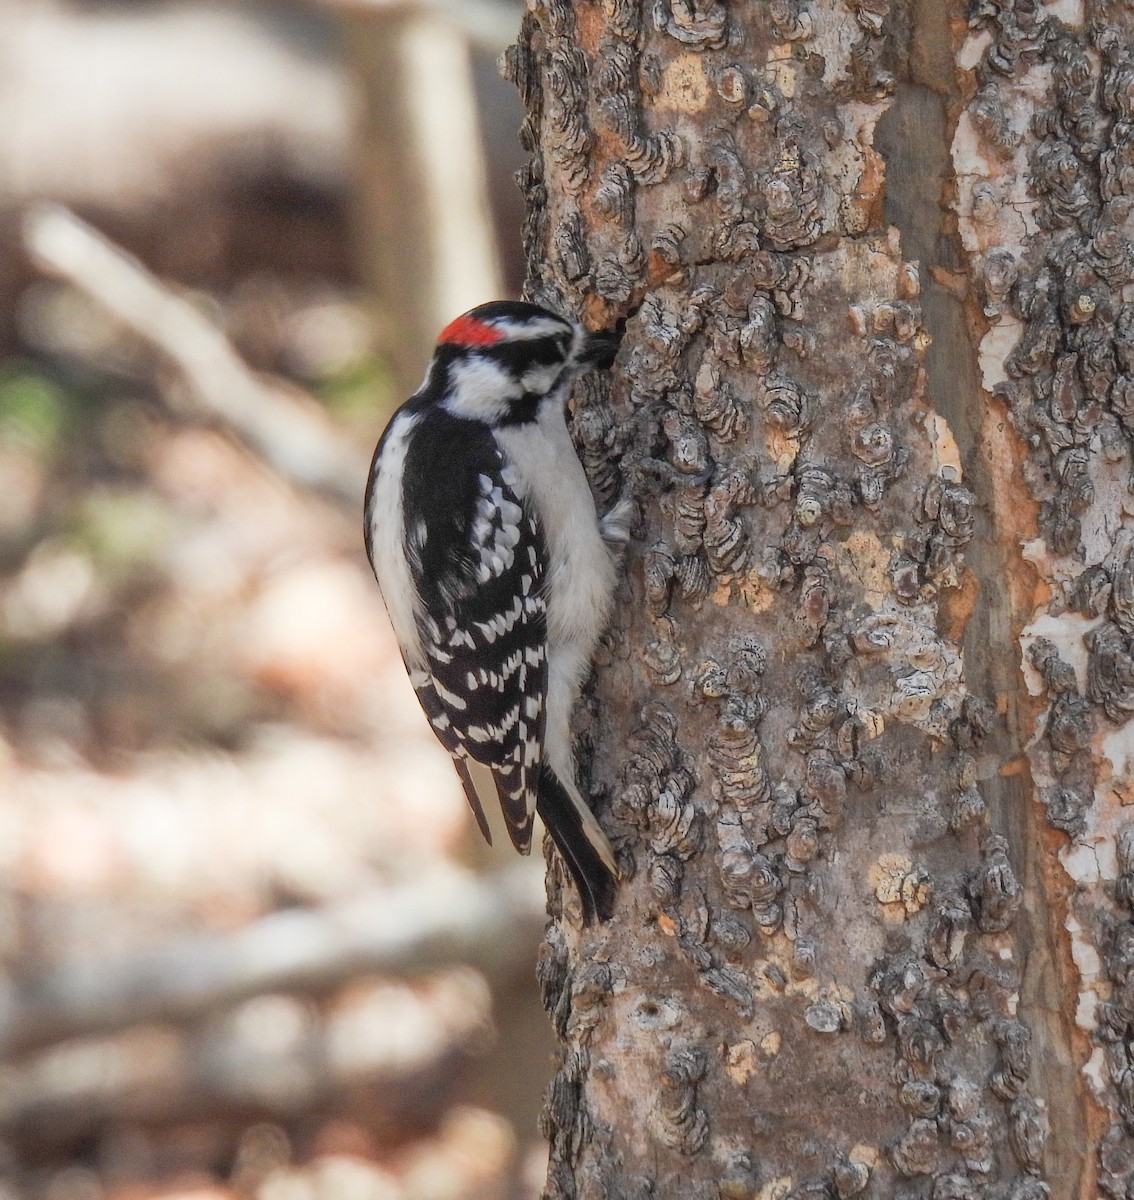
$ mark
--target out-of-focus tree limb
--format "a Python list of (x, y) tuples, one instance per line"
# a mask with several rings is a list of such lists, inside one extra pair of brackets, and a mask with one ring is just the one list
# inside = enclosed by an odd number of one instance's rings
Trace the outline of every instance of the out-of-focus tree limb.
[(353, 506), (360, 504), (366, 476), (366, 462), (360, 452), (334, 429), (312, 400), (293, 387), (261, 377), (245, 364), (224, 334), (199, 308), (156, 278), (140, 262), (62, 206), (47, 204), (33, 206), (25, 216), (22, 235), (33, 263), (46, 274), (64, 280), (94, 300), (124, 326), (157, 350), (178, 372), (202, 412), (219, 421), (288, 481)]
[(142, 1120), (151, 1126), (204, 1120), (243, 1123), (327, 1111), (345, 1091), (360, 1096), (383, 1131), (392, 1135), (433, 1122), (458, 1093), (462, 1078), (493, 1044), (490, 994), (477, 973), (466, 970), (435, 975), (411, 989), (378, 982), (324, 1007), (283, 995), (265, 996), (188, 1028), (153, 1023), (101, 1038), (74, 1039), (5, 1069), (0, 1097), (0, 1129), (6, 1141), (37, 1154), (63, 1151), (111, 1122)]
[(266, 916), (233, 934), (190, 937), (143, 953), (62, 966), (29, 981), (15, 984), (0, 1003), (0, 1058), (69, 1038), (88, 1036), (147, 1022), (184, 1022), (266, 992), (322, 993), (363, 972), (405, 977), (460, 963), (473, 965), (490, 979), (507, 978), (531, 963), (544, 921), (544, 900), (539, 872), (524, 864), (487, 878), (448, 872), (357, 901), (315, 911), (285, 910)]
[[(101, 1086), (44, 1094), (12, 1088), (10, 1078), (0, 1108), (0, 1128), (6, 1143), (29, 1157), (54, 1156), (71, 1151), (75, 1144), (111, 1124), (141, 1122), (151, 1127), (220, 1120), (237, 1126), (333, 1111), (345, 1091), (365, 1096), (365, 1112), (381, 1131), (395, 1141), (436, 1122), (447, 1107), (459, 1099), (469, 1073), (483, 1054), (480, 1039), (461, 1029), (458, 1036), (436, 1048), (430, 1061), (344, 1078), (319, 1063), (320, 1043), (305, 1047), (301, 1062), (281, 1053), (276, 1068), (290, 1086), (274, 1091), (236, 1088), (232, 1079), (219, 1072), (193, 1069), (192, 1060), (163, 1064), (166, 1072), (157, 1078), (107, 1075)], [(107, 1055), (116, 1066), (119, 1056), (111, 1050)]]
[(401, 395), (408, 395), (418, 387), (438, 331), (460, 312), (500, 295), (502, 286), (468, 39), (431, 4), (365, 4), (344, 7), (343, 49), (358, 84), (359, 103), (352, 197), (356, 224), (359, 269), (379, 308), (381, 344)]

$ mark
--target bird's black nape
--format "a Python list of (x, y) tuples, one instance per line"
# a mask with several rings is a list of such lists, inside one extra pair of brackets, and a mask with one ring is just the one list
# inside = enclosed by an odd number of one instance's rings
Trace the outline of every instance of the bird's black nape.
[(611, 919), (618, 883), (587, 837), (575, 807), (553, 770), (545, 764), (542, 768), (537, 799), (537, 810), (575, 883), (583, 910), (584, 925), (591, 925), (596, 918), (604, 922)]
[(519, 324), (527, 321), (550, 317), (565, 320), (560, 314), (542, 305), (526, 301), (506, 300), (496, 300), (483, 303), (471, 309), (464, 315), (479, 321), (506, 320)]

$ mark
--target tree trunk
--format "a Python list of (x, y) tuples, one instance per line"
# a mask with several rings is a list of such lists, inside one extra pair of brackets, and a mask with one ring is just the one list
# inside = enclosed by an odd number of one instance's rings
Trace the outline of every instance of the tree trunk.
[(574, 399), (573, 427), (601, 502), (630, 487), (643, 509), (618, 612), (580, 729), (598, 808), (626, 869), (614, 922), (584, 931), (558, 878), (539, 978), (563, 1051), (546, 1103), (550, 1198), (1010, 1197), (1134, 1197), (1134, 827), (1122, 814), (1134, 797), (1134, 554), (1131, 447), (1134, 430), (1134, 222), (1134, 12), (1103, 0), (976, 0), (968, 6), (919, 0), (648, 0), (535, 0), (506, 65), (527, 103), (530, 292), (605, 326), (630, 318), (614, 381), (592, 378)]

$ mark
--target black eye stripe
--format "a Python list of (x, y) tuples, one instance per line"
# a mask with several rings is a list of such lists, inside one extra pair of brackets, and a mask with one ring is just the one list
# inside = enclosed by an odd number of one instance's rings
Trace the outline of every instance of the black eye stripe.
[(558, 336), (535, 339), (500, 343), (482, 352), (505, 366), (514, 374), (521, 375), (531, 367), (557, 365), (565, 362), (567, 356), (561, 344), (563, 339)]

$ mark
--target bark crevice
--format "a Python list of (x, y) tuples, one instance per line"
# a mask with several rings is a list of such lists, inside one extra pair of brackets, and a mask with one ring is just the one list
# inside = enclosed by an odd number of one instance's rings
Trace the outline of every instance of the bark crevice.
[(1026, 696), (1020, 664), (1020, 633), (1028, 622), (1035, 570), (1024, 558), (1013, 527), (1004, 527), (1005, 512), (1033, 508), (1020, 477), (995, 479), (982, 452), (988, 406), (997, 404), (983, 389), (978, 357), (980, 337), (988, 325), (973, 297), (976, 291), (949, 207), (957, 192), (950, 152), (960, 111), (960, 95), (953, 57), (928, 48), (948, 39), (943, 9), (928, 15), (923, 8), (914, 15), (913, 42), (923, 49), (918, 62), (909, 64), (917, 79), (898, 82), (891, 105), (876, 126), (874, 144), (886, 164), (885, 217), (899, 229), (903, 255), (919, 264), (923, 321), (931, 340), (926, 355), (926, 397), (946, 420), (957, 442), (964, 473), (977, 498), (975, 536), (965, 553), (966, 567), (975, 580), (975, 598), (967, 605), (962, 638), (967, 686), (996, 712), (977, 771), (992, 826), (1007, 837), (1028, 898), (1017, 934), (1021, 959), (1020, 1012), (1033, 1033), (1037, 1071), (1045, 1080), (1044, 1097), (1070, 1134), (1051, 1146), (1047, 1180), (1057, 1196), (1076, 1197), (1093, 1181), (1093, 1172), (1075, 1148), (1087, 1141), (1090, 1097), (1069, 1047), (1079, 1039), (1070, 1015), (1050, 998), (1073, 993), (1076, 976), (1067, 941), (1059, 936), (1066, 910), (1065, 889), (1051, 878), (1050, 854), (1027, 765), (1018, 758), (1034, 731), (1040, 708)]

